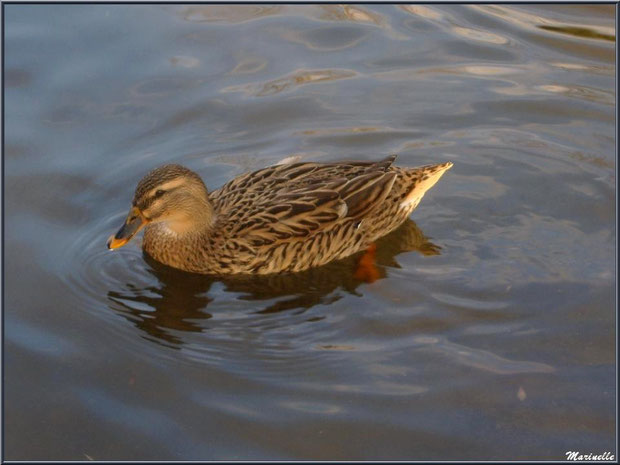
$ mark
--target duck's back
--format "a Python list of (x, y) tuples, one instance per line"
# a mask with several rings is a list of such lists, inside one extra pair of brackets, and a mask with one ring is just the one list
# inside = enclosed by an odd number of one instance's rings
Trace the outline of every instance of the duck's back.
[(210, 198), (217, 210), (223, 212), (236, 207), (240, 199), (247, 199), (251, 198), (255, 201), (269, 201), (275, 198), (280, 194), (286, 193), (310, 186), (317, 188), (332, 184), (336, 180), (351, 180), (355, 178), (372, 172), (379, 173), (388, 171), (396, 157), (395, 155), (378, 162), (356, 161), (348, 161), (329, 163), (320, 163), (314, 162), (283, 164), (276, 165), (242, 175), (230, 181), (210, 194)]

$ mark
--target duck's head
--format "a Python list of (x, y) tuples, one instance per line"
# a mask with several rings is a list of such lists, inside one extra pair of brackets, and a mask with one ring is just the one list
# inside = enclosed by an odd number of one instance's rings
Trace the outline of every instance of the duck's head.
[(208, 199), (208, 191), (200, 177), (192, 171), (180, 165), (170, 164), (157, 168), (149, 173), (138, 183), (129, 213), (124, 223), (117, 233), (109, 238), (107, 243), (108, 249), (115, 249), (123, 246), (145, 226), (149, 224), (163, 223), (167, 229), (176, 234), (182, 234), (206, 227), (210, 224), (213, 218), (213, 210)]

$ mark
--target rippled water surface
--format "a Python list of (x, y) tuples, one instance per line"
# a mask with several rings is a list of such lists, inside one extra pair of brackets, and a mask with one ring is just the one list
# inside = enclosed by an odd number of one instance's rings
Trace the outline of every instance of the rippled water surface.
[[(615, 30), (613, 6), (460, 5), (11, 5), (5, 5), (4, 287), (5, 459), (564, 459), (567, 450), (615, 454)], [(292, 156), (302, 160), (378, 159), (395, 152), (403, 167), (448, 161), (455, 163), (403, 226), (378, 243), (379, 279), (371, 284), (354, 278), (358, 256), (296, 275), (218, 279), (171, 270), (142, 255), (140, 238), (113, 254), (104, 245), (126, 215), (136, 183), (149, 169), (166, 162), (179, 162), (199, 172), (211, 189), (232, 178)]]

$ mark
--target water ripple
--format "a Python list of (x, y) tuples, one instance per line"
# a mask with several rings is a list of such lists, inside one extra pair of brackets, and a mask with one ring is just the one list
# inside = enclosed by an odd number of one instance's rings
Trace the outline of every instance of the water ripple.
[(509, 375), (525, 373), (550, 373), (556, 370), (553, 367), (545, 363), (529, 361), (518, 361), (505, 358), (486, 350), (470, 348), (463, 345), (450, 342), (441, 337), (433, 340), (429, 340), (427, 349), (442, 354), (449, 358), (451, 363), (458, 363), (482, 370), (504, 375)]
[(322, 82), (333, 81), (355, 77), (357, 73), (351, 70), (325, 69), (318, 69), (314, 70), (298, 70), (289, 75), (263, 83), (256, 83), (225, 87), (221, 92), (244, 92), (249, 95), (260, 97), (269, 96), (287, 91), (291, 91), (300, 86)]
[[(187, 273), (161, 265), (142, 253), (139, 236), (118, 252), (106, 250), (105, 239), (122, 223), (124, 215), (120, 212), (92, 222), (82, 230), (65, 255), (67, 262), (59, 264), (72, 298), (84, 309), (101, 318), (124, 337), (129, 345), (146, 356), (223, 366), (236, 370), (262, 371), (268, 365), (271, 370), (290, 369), (290, 358), (296, 359), (294, 371), (302, 372), (322, 362), (339, 344), (322, 343), (326, 351), (318, 352), (309, 349), (316, 346), (317, 334), (323, 340), (330, 340), (330, 334), (337, 334), (337, 314), (328, 315), (324, 309), (348, 295), (354, 295), (361, 282), (354, 275), (357, 258), (353, 257), (302, 273), (263, 277), (243, 276), (219, 278)], [(439, 249), (429, 243), (413, 222), (409, 221), (378, 244), (378, 263), (392, 266), (396, 264), (394, 256), (404, 250), (416, 250), (424, 254), (437, 254)], [(142, 339), (133, 337), (133, 326), (142, 334)]]

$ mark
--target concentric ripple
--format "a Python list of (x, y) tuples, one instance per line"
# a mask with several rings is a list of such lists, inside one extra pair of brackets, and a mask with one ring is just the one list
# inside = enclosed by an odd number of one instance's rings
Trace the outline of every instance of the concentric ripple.
[(236, 279), (224, 281), (209, 277), (181, 272), (158, 264), (142, 253), (140, 236), (122, 249), (113, 252), (106, 249), (105, 242), (107, 235), (114, 232), (123, 219), (124, 214), (120, 213), (92, 223), (83, 230), (66, 255), (72, 262), (66, 264), (64, 278), (80, 308), (99, 316), (108, 328), (126, 338), (134, 350), (141, 350), (149, 357), (156, 356), (210, 364), (237, 359), (231, 366), (253, 365), (241, 363), (249, 356), (260, 358), (268, 364), (276, 365), (281, 358), (298, 357), (304, 352), (310, 327), (320, 323), (324, 318), (319, 307), (309, 313), (310, 308), (323, 302), (339, 299), (338, 285), (327, 286), (326, 275), (315, 276), (313, 289), (302, 291), (303, 279)]
[[(353, 277), (358, 258), (354, 257), (301, 273), (256, 277), (219, 278), (183, 272), (157, 263), (141, 251), (141, 236), (136, 238), (121, 250), (109, 251), (105, 245), (106, 239), (123, 222), (123, 211), (92, 222), (83, 228), (65, 256), (70, 257), (62, 266), (64, 279), (79, 307), (102, 319), (108, 330), (122, 335), (133, 350), (144, 353), (149, 358), (156, 356), (192, 363), (208, 363), (245, 370), (290, 369), (292, 358), (296, 370), (302, 371), (328, 357), (334, 357), (333, 351), (322, 351), (315, 348), (332, 344), (346, 328), (346, 314), (342, 311), (347, 305), (333, 305), (359, 295), (358, 287), (362, 282)], [(381, 276), (386, 277), (386, 266), (397, 266), (394, 256), (405, 250), (415, 250), (426, 255), (439, 253), (439, 248), (428, 241), (414, 222), (410, 221), (379, 243), (378, 258)]]

